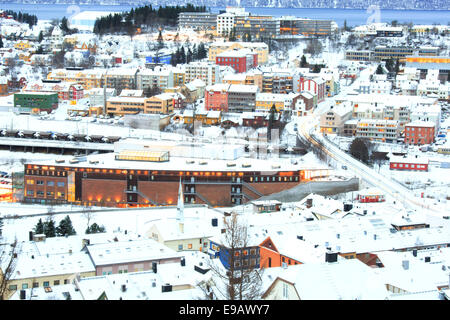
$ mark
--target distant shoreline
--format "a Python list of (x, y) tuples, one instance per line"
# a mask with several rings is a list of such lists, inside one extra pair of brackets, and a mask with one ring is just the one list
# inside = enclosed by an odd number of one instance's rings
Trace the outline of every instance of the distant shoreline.
[[(8, 2), (0, 4), (0, 10), (2, 5), (46, 5), (65, 6), (69, 5), (80, 6), (115, 6), (119, 7), (123, 6), (138, 7), (142, 7), (146, 5), (152, 5), (150, 4), (143, 3), (141, 4), (130, 4), (122, 3), (118, 4), (112, 3), (101, 3), (81, 4), (68, 2), (66, 3), (42, 2), (38, 3), (22, 2)], [(252, 8), (259, 9), (257, 8), (272, 9), (321, 9), (330, 10), (334, 9), (345, 10), (367, 10), (368, 7), (353, 8), (341, 7), (298, 7), (288, 6), (284, 7), (264, 6), (246, 6), (245, 9)], [(409, 11), (448, 11), (448, 9), (436, 8), (431, 9), (413, 8), (384, 8), (384, 7), (379, 10)], [(205, 6), (209, 9), (225, 9), (225, 7), (219, 7)], [(167, 4), (162, 6), (171, 6)], [(159, 7), (157, 4), (155, 7)]]

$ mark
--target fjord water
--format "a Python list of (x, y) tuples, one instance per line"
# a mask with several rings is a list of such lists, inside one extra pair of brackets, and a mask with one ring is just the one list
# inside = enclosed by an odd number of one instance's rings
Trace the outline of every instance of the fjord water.
[[(293, 8), (258, 8), (246, 8), (246, 11), (255, 14), (278, 16), (294, 16), (303, 18), (320, 19), (332, 19), (341, 27), (346, 20), (348, 26), (355, 26), (365, 24), (369, 22), (390, 22), (396, 20), (400, 23), (427, 24), (431, 25), (436, 24), (446, 25), (450, 23), (450, 11), (428, 10), (380, 10), (379, 15), (372, 10), (354, 9), (333, 9), (317, 8), (313, 9)], [(35, 14), (39, 19), (44, 20), (60, 19), (64, 16), (68, 18), (81, 11), (100, 11), (119, 12), (128, 11), (137, 5), (82, 5), (60, 4), (0, 4), (0, 9), (26, 13)], [(218, 12), (225, 8), (211, 8), (211, 12)]]

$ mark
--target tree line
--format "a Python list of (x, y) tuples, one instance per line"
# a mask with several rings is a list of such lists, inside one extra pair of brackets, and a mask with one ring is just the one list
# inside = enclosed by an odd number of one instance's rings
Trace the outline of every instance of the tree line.
[(157, 10), (150, 5), (145, 5), (144, 7), (134, 8), (127, 12), (112, 14), (96, 19), (94, 26), (94, 33), (101, 35), (108, 33), (126, 33), (131, 35), (135, 33), (137, 28), (142, 26), (169, 25), (176, 25), (179, 13), (184, 12), (206, 12), (206, 6), (193, 6), (191, 3), (184, 6), (160, 6)]
[(4, 13), (7, 16), (12, 16), (14, 20), (15, 20), (22, 23), (26, 23), (28, 24), (30, 28), (35, 25), (37, 24), (38, 20), (37, 16), (35, 15), (20, 12), (18, 13), (11, 10), (5, 10)]
[[(33, 230), (35, 234), (44, 234), (47, 238), (59, 236), (65, 236), (76, 235), (76, 232), (72, 225), (71, 218), (67, 215), (64, 219), (61, 220), (58, 226), (56, 226), (55, 221), (51, 218), (43, 222), (40, 218)], [(85, 232), (87, 234), (96, 233), (100, 233), (105, 232), (105, 228), (94, 223), (92, 225), (88, 226)]]
[(202, 41), (198, 46), (198, 47), (194, 44), (193, 48), (188, 47), (187, 51), (183, 46), (177, 49), (176, 52), (171, 55), (171, 63), (174, 67), (178, 64), (180, 64), (189, 63), (193, 61), (201, 60), (207, 57), (207, 51), (203, 43)]

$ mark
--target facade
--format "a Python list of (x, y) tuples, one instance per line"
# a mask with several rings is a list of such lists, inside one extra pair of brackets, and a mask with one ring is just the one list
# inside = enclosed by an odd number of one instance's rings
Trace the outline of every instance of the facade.
[(215, 30), (217, 26), (217, 19), (218, 13), (202, 12), (180, 12), (178, 18), (178, 28), (188, 28), (198, 30)]
[(106, 107), (106, 113), (112, 115), (117, 115), (136, 114), (141, 112), (145, 112), (145, 104), (146, 98), (138, 97), (122, 97), (118, 96), (116, 97), (112, 97), (107, 100)]
[(428, 159), (399, 157), (393, 156), (390, 159), (390, 169), (393, 170), (397, 170), (418, 171), (428, 171), (429, 161)]
[(407, 61), (406, 60), (406, 56), (410, 56), (414, 53), (414, 49), (411, 47), (393, 47), (381, 46), (377, 46), (374, 50), (373, 56), (374, 60), (380, 61), (382, 60), (397, 59), (401, 62)]
[(282, 112), (286, 110), (293, 110), (295, 105), (297, 101), (300, 97), (300, 94), (296, 93), (281, 94), (263, 93), (257, 93), (255, 101), (255, 107), (257, 111), (269, 111), (274, 104), (277, 112)]
[(320, 128), (321, 132), (338, 134), (340, 135), (344, 133), (344, 126), (347, 120), (350, 120), (352, 115), (352, 108), (350, 104), (345, 102), (335, 106), (327, 112), (322, 114), (320, 117)]
[(23, 92), (38, 92), (57, 93), (60, 100), (78, 100), (84, 98), (84, 91), (83, 86), (76, 83), (65, 82), (45, 80), (41, 82), (36, 82), (28, 84), (23, 88)]
[(228, 112), (228, 90), (230, 86), (229, 84), (215, 84), (215, 85), (207, 87), (205, 91), (205, 109), (209, 111), (210, 110), (219, 110), (224, 112)]
[(319, 103), (325, 100), (326, 94), (326, 84), (324, 79), (320, 77), (310, 78), (299, 77), (301, 78), (298, 81), (298, 87), (296, 86), (294, 90), (294, 92), (309, 92), (317, 96), (317, 103)]
[(88, 90), (92, 88), (96, 88), (101, 87), (105, 84), (106, 74), (106, 69), (86, 69), (86, 70), (78, 68), (67, 68), (65, 69), (54, 69), (48, 74), (47, 79), (52, 80), (60, 80), (64, 82), (75, 82), (80, 84), (83, 86), (84, 90)]
[(265, 39), (273, 39), (277, 38), (280, 34), (280, 20), (275, 18), (271, 16), (249, 16), (245, 17), (235, 17), (235, 28), (236, 38), (241, 39), (248, 39), (249, 36), (253, 42), (255, 40), (259, 41), (263, 41)]
[(137, 76), (138, 68), (117, 68), (115, 69), (109, 69), (106, 75), (106, 83), (105, 83), (108, 88), (114, 88), (119, 91), (123, 89), (137, 89)]
[[(149, 88), (157, 87), (162, 90), (169, 88), (174, 86), (174, 77), (173, 73), (170, 69), (156, 68), (154, 70), (150, 69), (146, 69), (142, 70), (137, 73), (137, 89), (143, 90)], [(179, 78), (177, 82), (179, 84)]]
[(357, 123), (356, 133), (356, 137), (362, 138), (366, 138), (383, 141), (384, 142), (396, 142), (400, 135), (400, 129), (398, 121), (394, 120), (372, 119), (362, 119)]
[(185, 65), (185, 83), (189, 83), (196, 79), (201, 79), (207, 85), (212, 85), (216, 83), (221, 83), (220, 66), (215, 64), (204, 62), (192, 62)]
[(255, 105), (256, 95), (258, 91), (258, 87), (253, 85), (231, 85), (228, 89), (228, 111), (231, 112), (239, 112), (237, 113), (255, 111)]
[(280, 252), (280, 251), (275, 245), (274, 241), (269, 237), (261, 243), (259, 247), (260, 257), (260, 268), (271, 268), (285, 266), (287, 267), (291, 265), (298, 265), (302, 263), (295, 259)]
[[(161, 145), (155, 150), (170, 150), (172, 157), (161, 157), (159, 152), (145, 151), (156, 149), (144, 148), (144, 143), (140, 153), (133, 156), (128, 155), (126, 160), (120, 160), (121, 152), (91, 156), (87, 162), (70, 161), (66, 163), (38, 162), (25, 164), (24, 189), (24, 201), (28, 203), (68, 203), (84, 205), (95, 205), (121, 207), (156, 204), (172, 204), (177, 200), (180, 177), (183, 188), (188, 188), (189, 192), (184, 192), (186, 203), (205, 203), (212, 206), (229, 206), (254, 200), (259, 197), (291, 188), (306, 180), (310, 180), (311, 171), (293, 163), (280, 165), (269, 160), (240, 158), (237, 154), (236, 146), (233, 150), (220, 145), (220, 155), (216, 149), (202, 149), (198, 147), (171, 146)], [(199, 157), (205, 154), (218, 160), (178, 157), (177, 153)], [(127, 149), (133, 148), (133, 144), (127, 141)], [(219, 160), (226, 157), (235, 160)], [(211, 156), (212, 151), (215, 155)]]
[[(112, 97), (116, 95), (116, 93), (115, 89), (111, 88), (92, 88), (92, 89), (85, 91), (85, 97), (89, 99), (90, 106), (104, 106), (106, 100)], [(105, 98), (106, 95), (106, 99)]]
[(269, 93), (283, 94), (288, 93), (293, 91), (298, 92), (294, 88), (295, 82), (294, 77), (292, 73), (287, 71), (275, 71), (271, 72), (264, 72), (262, 76), (262, 92)]
[(268, 59), (268, 52), (269, 52), (267, 43), (262, 42), (215, 42), (210, 45), (208, 51), (208, 60), (212, 62), (216, 62), (216, 56), (221, 53), (227, 51), (238, 49), (249, 49), (258, 54), (258, 58), (257, 60), (260, 65), (267, 63)]
[(430, 121), (425, 122), (420, 120), (409, 123), (405, 125), (405, 144), (412, 145), (419, 145), (430, 144), (434, 143), (436, 134), (435, 129), (435, 124)]
[(286, 35), (293, 36), (297, 35), (310, 36), (329, 36), (335, 31), (337, 27), (335, 22), (331, 20), (318, 20), (308, 19), (293, 17), (280, 17), (280, 36)]
[(227, 7), (226, 12), (222, 13), (217, 16), (217, 35), (220, 36), (224, 36), (224, 37), (228, 36), (233, 29), (235, 25), (235, 17), (240, 16), (247, 16), (250, 14), (247, 12), (245, 12), (245, 8), (233, 7)]
[(383, 202), (385, 201), (385, 195), (377, 189), (365, 189), (360, 191), (359, 190), (356, 200), (357, 200), (361, 203)]
[(58, 93), (40, 92), (24, 92), (20, 93), (14, 93), (14, 108), (21, 113), (29, 113), (46, 111), (48, 113), (58, 108)]
[(224, 66), (229, 66), (233, 68), (237, 73), (242, 73), (254, 68), (258, 65), (258, 55), (250, 50), (246, 49), (242, 49), (238, 50), (234, 50), (226, 51), (221, 53), (216, 56), (216, 64)]
[(346, 60), (357, 61), (372, 61), (373, 59), (373, 51), (369, 50), (346, 50), (345, 53), (345, 58)]
[(169, 114), (174, 111), (174, 107), (176, 100), (178, 103), (178, 98), (172, 94), (168, 93), (161, 93), (163, 94), (156, 95), (145, 100), (145, 113), (160, 114)]

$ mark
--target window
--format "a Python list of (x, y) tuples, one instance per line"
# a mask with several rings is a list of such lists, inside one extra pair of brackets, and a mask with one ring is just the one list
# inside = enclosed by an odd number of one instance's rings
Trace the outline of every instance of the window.
[(44, 181), (40, 180), (37, 180), (36, 183), (38, 185), (44, 185)]
[(39, 283), (37, 282), (33, 282), (32, 287), (35, 288), (39, 287)]
[(178, 250), (183, 250), (183, 245), (181, 244), (179, 245), (178, 246)]
[(59, 285), (60, 284), (60, 280), (55, 280), (54, 283), (54, 285)]
[(288, 284), (283, 282), (283, 298), (286, 298), (287, 299), (289, 295), (288, 294)]
[(192, 249), (192, 244), (188, 244), (188, 249)]
[(44, 281), (43, 284), (44, 287), (49, 287), (49, 281)]
[(54, 181), (48, 181), (47, 184), (47, 186), (54, 186)]
[(64, 187), (65, 185), (65, 183), (63, 182), (57, 182), (57, 186), (60, 187)]
[(10, 285), (9, 288), (9, 290), (17, 290), (17, 285)]
[(28, 284), (27, 283), (23, 283), (22, 285), (22, 289), (28, 289)]
[(64, 284), (69, 284), (69, 279), (65, 279), (64, 282)]
[(234, 255), (237, 257), (241, 256), (240, 255), (240, 251), (236, 251)]

